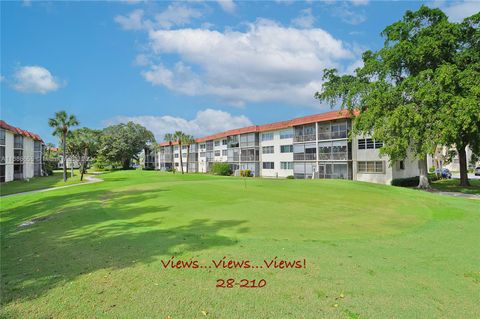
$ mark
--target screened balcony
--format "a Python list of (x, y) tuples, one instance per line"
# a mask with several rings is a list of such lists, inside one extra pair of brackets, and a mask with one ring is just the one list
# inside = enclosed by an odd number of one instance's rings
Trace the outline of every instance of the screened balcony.
[(250, 148), (252, 149), (242, 149), (241, 152), (240, 157), (240, 161), (244, 162), (259, 161), (259, 150), (254, 148)]
[(241, 134), (240, 137), (240, 147), (243, 148), (250, 147), (254, 147), (259, 146), (259, 137), (258, 133), (250, 133), (246, 134)]
[(346, 160), (351, 159), (349, 148), (349, 144), (346, 140), (342, 141), (318, 142), (319, 154), (318, 160)]
[(293, 147), (293, 159), (296, 161), (305, 161), (303, 160), (309, 161), (316, 160), (316, 144), (314, 143), (306, 143), (304, 144), (294, 144)]
[(348, 132), (350, 128), (349, 121), (345, 120), (340, 121), (328, 122), (318, 124), (318, 140), (341, 139), (348, 137)]
[(15, 135), (14, 138), (14, 148), (17, 149), (23, 149), (23, 136), (21, 135)]
[(301, 142), (312, 141), (316, 140), (316, 131), (315, 124), (308, 124), (310, 125), (297, 126), (295, 127), (294, 132), (294, 142)]

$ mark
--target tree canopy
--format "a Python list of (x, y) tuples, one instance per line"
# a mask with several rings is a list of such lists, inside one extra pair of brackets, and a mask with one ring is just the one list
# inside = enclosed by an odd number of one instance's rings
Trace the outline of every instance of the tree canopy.
[(138, 154), (149, 144), (155, 142), (154, 134), (141, 125), (129, 121), (127, 124), (122, 123), (117, 125), (113, 125), (108, 127), (103, 130), (100, 144), (99, 155), (103, 158), (111, 162), (119, 162), (124, 169), (128, 169), (132, 159), (138, 159)]
[[(428, 187), (426, 164), (427, 154), (431, 154), (439, 144), (456, 146), (459, 152), (461, 163), (467, 144), (477, 153), (480, 136), (480, 115), (479, 92), (480, 88), (479, 39), (479, 13), (459, 23), (449, 22), (447, 16), (439, 9), (433, 9), (423, 6), (417, 11), (407, 11), (401, 20), (386, 27), (382, 33), (385, 40), (384, 47), (375, 52), (367, 51), (362, 54), (363, 66), (355, 70), (354, 75), (339, 75), (336, 69), (325, 70), (323, 77), (325, 81), (321, 91), (314, 94), (317, 99), (328, 102), (333, 108), (339, 101), (342, 109), (361, 110), (353, 124), (353, 134), (370, 134), (376, 139), (383, 140), (384, 145), (380, 153), (389, 155), (392, 162), (406, 158), (409, 153), (413, 153), (420, 161), (420, 187)], [(461, 183), (467, 183), (466, 166), (461, 164)]]

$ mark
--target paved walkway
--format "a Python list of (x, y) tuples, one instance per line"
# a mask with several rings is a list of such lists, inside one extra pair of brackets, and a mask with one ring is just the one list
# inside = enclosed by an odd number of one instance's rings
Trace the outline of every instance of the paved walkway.
[(83, 185), (95, 183), (104, 181), (102, 179), (92, 176), (84, 176), (86, 182), (68, 185), (49, 188), (30, 191), (18, 193), (2, 196), (0, 196), (0, 198), (5, 198), (20, 195), (35, 193), (45, 192), (60, 189), (66, 188)]
[(480, 195), (472, 194), (467, 194), (459, 192), (449, 192), (433, 190), (430, 190), (429, 192), (437, 194), (455, 197), (458, 197), (471, 199), (480, 200)]

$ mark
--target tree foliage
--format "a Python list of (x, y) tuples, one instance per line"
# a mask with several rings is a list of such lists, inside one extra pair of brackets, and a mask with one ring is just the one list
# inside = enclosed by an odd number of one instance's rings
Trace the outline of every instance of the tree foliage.
[(68, 143), (68, 147), (67, 151), (69, 156), (74, 160), (78, 160), (80, 164), (81, 180), (83, 180), (83, 176), (90, 158), (94, 157), (97, 153), (100, 145), (101, 130), (95, 130), (84, 127), (70, 132), (72, 133), (67, 137)]
[(55, 117), (49, 119), (48, 123), (50, 127), (54, 128), (53, 135), (58, 137), (62, 145), (63, 177), (64, 181), (68, 180), (67, 179), (66, 162), (67, 138), (69, 131), (70, 127), (75, 126), (80, 124), (74, 115), (69, 115), (64, 111), (60, 111), (55, 113)]
[(353, 111), (358, 109), (360, 112), (354, 122), (352, 134), (371, 134), (375, 139), (384, 140), (384, 145), (380, 153), (389, 155), (392, 161), (404, 159), (411, 151), (421, 160), (420, 187), (428, 187), (426, 167), (426, 155), (432, 153), (439, 144), (451, 145), (455, 144), (460, 153), (468, 145), (478, 153), (480, 137), (480, 107), (479, 100), (480, 80), (478, 14), (466, 19), (463, 23), (451, 23), (440, 9), (431, 9), (423, 5), (417, 12), (407, 11), (401, 20), (386, 27), (382, 34), (385, 39), (384, 47), (375, 52), (367, 51), (362, 54), (363, 66), (355, 70), (354, 75), (339, 75), (336, 69), (325, 70), (323, 77), (325, 81), (321, 92), (315, 94), (317, 99), (327, 102), (333, 107), (340, 101), (341, 107)]
[(129, 121), (127, 124), (123, 123), (116, 125), (109, 126), (102, 131), (102, 135), (100, 141), (100, 147), (98, 153), (102, 158), (113, 163), (117, 162), (121, 163), (123, 169), (128, 169), (132, 159), (138, 159), (138, 154), (149, 144), (155, 142), (154, 134), (141, 125)]

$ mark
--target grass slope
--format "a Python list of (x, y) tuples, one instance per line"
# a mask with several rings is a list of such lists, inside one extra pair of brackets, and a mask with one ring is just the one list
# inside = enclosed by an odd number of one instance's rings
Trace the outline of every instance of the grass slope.
[[(183, 176), (151, 171), (126, 171), (103, 174), (104, 182), (43, 193), (31, 194), (2, 199), (1, 216), (2, 317), (8, 318), (140, 318), (314, 318), (474, 318), (480, 311), (478, 293), (480, 286), (480, 207), (478, 201), (443, 196), (407, 189), (347, 181), (327, 180), (287, 180), (247, 179), (192, 174)], [(307, 269), (238, 269), (228, 270), (206, 269), (164, 269), (160, 260), (167, 260), (172, 256), (183, 260), (192, 258), (206, 264), (213, 259), (249, 259), (259, 265), (263, 259), (307, 259)], [(221, 278), (267, 280), (267, 286), (261, 289), (234, 288), (230, 289), (215, 288), (216, 280)], [(19, 223), (39, 217), (49, 218), (27, 228), (18, 228)]]
[(1, 196), (31, 191), (55, 187), (81, 183), (80, 179), (80, 175), (76, 169), (74, 172), (74, 177), (70, 177), (70, 171), (68, 171), (68, 177), (67, 182), (63, 182), (63, 171), (54, 171), (52, 175), (43, 177), (36, 177), (32, 178), (28, 181), (24, 180), (13, 181), (0, 185), (0, 194)]
[(463, 187), (459, 186), (459, 179), (442, 179), (432, 183), (432, 188), (440, 191), (451, 192), (460, 192), (466, 194), (475, 194), (480, 195), (480, 179), (469, 179), (470, 185), (469, 187)]

